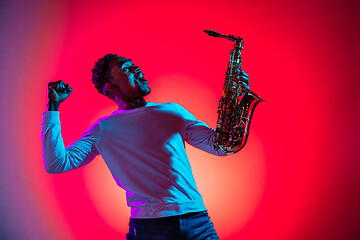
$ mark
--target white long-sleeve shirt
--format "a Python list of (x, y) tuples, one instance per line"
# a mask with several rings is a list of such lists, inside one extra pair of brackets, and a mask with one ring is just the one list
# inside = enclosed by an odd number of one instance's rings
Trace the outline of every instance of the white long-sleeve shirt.
[(43, 112), (42, 134), (44, 163), (48, 173), (60, 173), (75, 169), (88, 163), (99, 154), (103, 157), (117, 184), (126, 190), (127, 203), (131, 210), (131, 218), (159, 218), (206, 210), (201, 196), (196, 187), (190, 164), (185, 149), (185, 141), (195, 147), (216, 155), (225, 156), (226, 154), (220, 150), (215, 151), (213, 147), (214, 130), (203, 122), (196, 120), (194, 116), (181, 106), (174, 103), (147, 103), (145, 106), (129, 110), (118, 110), (108, 116), (99, 119), (76, 141), (65, 148), (62, 137), (59, 115), (58, 111)]

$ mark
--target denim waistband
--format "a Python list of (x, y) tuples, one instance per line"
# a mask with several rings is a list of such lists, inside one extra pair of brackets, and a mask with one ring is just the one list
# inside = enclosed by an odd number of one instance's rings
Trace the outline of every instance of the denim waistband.
[(172, 216), (157, 218), (130, 218), (130, 220), (137, 222), (155, 222), (153, 221), (160, 222), (166, 222), (174, 220), (182, 219), (191, 217), (202, 213), (207, 214), (207, 210), (203, 211), (197, 212), (190, 212), (185, 214)]

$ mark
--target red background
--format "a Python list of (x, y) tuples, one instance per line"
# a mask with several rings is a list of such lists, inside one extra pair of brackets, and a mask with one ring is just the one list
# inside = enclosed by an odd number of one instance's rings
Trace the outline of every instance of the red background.
[(337, 239), (359, 239), (360, 194), (359, 173), (359, 96), (359, 4), (355, 1), (281, 1), (131, 1), (35, 1), (15, 0), (0, 3), (1, 61), (1, 113), (0, 238), (6, 239), (123, 239), (127, 229), (129, 212), (126, 206), (123, 191), (117, 187), (100, 157), (81, 169), (60, 175), (48, 175), (43, 168), (40, 134), (41, 113), (46, 109), (46, 82), (62, 79), (75, 89), (69, 99), (61, 105), (62, 132), (66, 145), (78, 138), (94, 120), (113, 111), (117, 106), (108, 99), (97, 93), (91, 82), (91, 70), (95, 61), (106, 53), (111, 52), (130, 58), (141, 67), (152, 89), (147, 101), (160, 102), (176, 101), (214, 128), (217, 116), (216, 111), (232, 43), (222, 39), (212, 38), (203, 33), (203, 29), (214, 29), (220, 33), (238, 35), (244, 38), (243, 69), (250, 75), (251, 89), (265, 99), (255, 110), (247, 146), (238, 154), (224, 158), (217, 158), (187, 146), (198, 187), (221, 239), (274, 239), (278, 240)]

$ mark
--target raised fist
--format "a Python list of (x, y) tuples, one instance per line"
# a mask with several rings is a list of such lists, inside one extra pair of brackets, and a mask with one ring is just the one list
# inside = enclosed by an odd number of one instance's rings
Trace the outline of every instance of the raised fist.
[(50, 82), (48, 85), (48, 98), (49, 102), (53, 102), (60, 103), (64, 101), (71, 93), (72, 92), (72, 88), (68, 85), (70, 84), (66, 84), (61, 80), (54, 82)]

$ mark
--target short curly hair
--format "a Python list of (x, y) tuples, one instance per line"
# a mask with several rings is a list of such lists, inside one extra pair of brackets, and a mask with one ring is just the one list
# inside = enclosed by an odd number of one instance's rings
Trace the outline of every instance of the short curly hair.
[(108, 97), (113, 100), (113, 96), (104, 88), (107, 82), (109, 82), (109, 75), (108, 66), (110, 62), (114, 59), (119, 58), (123, 58), (115, 54), (108, 53), (103, 57), (98, 60), (95, 64), (94, 68), (92, 70), (92, 82), (94, 83), (95, 87), (98, 91), (100, 93)]

